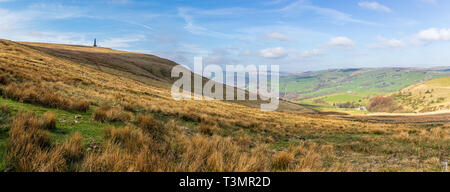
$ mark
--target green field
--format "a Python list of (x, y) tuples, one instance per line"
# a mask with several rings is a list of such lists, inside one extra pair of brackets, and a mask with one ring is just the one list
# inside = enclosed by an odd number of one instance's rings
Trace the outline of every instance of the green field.
[(414, 84), (449, 75), (448, 71), (440, 69), (425, 69), (373, 68), (371, 69), (340, 69), (310, 72), (306, 72), (299, 75), (294, 75), (282, 76), (280, 80), (280, 86), (281, 96), (286, 99), (300, 103), (315, 105), (328, 108), (333, 106), (333, 104), (340, 103), (352, 102), (359, 106), (364, 106), (370, 98), (376, 95), (383, 95), (400, 90)]

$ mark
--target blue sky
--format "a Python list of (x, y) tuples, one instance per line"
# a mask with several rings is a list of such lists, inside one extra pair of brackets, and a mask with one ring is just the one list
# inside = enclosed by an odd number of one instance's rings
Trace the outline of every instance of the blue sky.
[(153, 54), (176, 61), (181, 64), (192, 66), (194, 56), (203, 56), (205, 64), (244, 64), (279, 64), (281, 71), (290, 72), (336, 68), (371, 67), (417, 67), (450, 66), (450, 1), (446, 0), (319, 0), (230, 0), (224, 1), (206, 0), (173, 0), (151, 1), (127, 0), (68, 0), (60, 1), (0, 0), (0, 38), (18, 41), (26, 41), (91, 45), (95, 37), (101, 46), (123, 50)]

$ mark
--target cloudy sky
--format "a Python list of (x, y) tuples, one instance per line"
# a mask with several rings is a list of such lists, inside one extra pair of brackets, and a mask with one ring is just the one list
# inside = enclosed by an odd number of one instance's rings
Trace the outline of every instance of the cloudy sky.
[(41, 0), (0, 0), (0, 38), (8, 40), (91, 45), (95, 37), (101, 46), (124, 50), (154, 54), (192, 67), (194, 56), (203, 56), (206, 64), (280, 64), (280, 70), (289, 72), (326, 69), (331, 68), (369, 67), (417, 67), (450, 66), (450, 0), (339, 0), (263, 0), (194, 0), (190, 1), (182, 0), (143, 1), (137, 0), (64, 0), (59, 1)]

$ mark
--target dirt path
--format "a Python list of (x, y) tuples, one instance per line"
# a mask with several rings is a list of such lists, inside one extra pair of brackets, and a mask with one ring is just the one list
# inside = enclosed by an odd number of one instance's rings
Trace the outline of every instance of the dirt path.
[(441, 110), (439, 111), (432, 112), (420, 113), (374, 113), (368, 114), (365, 116), (426, 116), (433, 115), (446, 114), (450, 114), (450, 110)]
[(402, 123), (425, 124), (446, 123), (450, 123), (450, 114), (449, 112), (445, 113), (438, 113), (416, 114), (379, 114), (363, 115), (341, 116), (336, 116), (339, 118), (361, 121), (369, 122), (388, 123), (399, 123), (404, 124)]

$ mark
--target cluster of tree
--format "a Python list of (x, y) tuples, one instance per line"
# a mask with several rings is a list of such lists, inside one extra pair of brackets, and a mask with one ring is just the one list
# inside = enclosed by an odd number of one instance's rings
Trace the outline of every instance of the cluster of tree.
[(392, 112), (400, 110), (402, 110), (402, 107), (397, 105), (395, 102), (394, 98), (391, 96), (374, 96), (369, 102), (369, 104), (367, 108), (370, 112)]
[(359, 108), (360, 106), (360, 104), (355, 102), (346, 102), (342, 103), (333, 103), (333, 106), (340, 108)]

